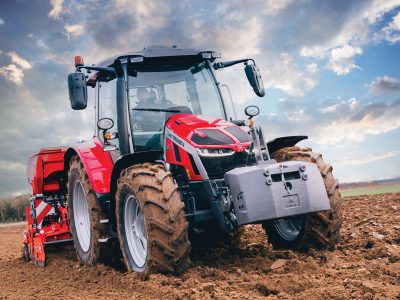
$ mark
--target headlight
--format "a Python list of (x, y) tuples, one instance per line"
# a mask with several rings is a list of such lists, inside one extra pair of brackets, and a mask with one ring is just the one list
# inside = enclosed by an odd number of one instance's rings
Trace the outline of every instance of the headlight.
[(229, 156), (234, 154), (235, 152), (231, 149), (226, 148), (218, 149), (202, 148), (198, 148), (198, 151), (199, 155), (203, 156), (214, 157)]

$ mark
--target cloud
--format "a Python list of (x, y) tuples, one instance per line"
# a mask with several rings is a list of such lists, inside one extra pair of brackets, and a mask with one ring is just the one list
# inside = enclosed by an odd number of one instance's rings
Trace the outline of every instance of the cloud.
[(5, 23), (0, 17), (0, 25), (3, 25)]
[(392, 20), (388, 25), (384, 27), (378, 32), (374, 34), (374, 37), (375, 41), (380, 41), (385, 40), (393, 44), (399, 42), (400, 40), (400, 12), (395, 16), (394, 16)]
[(354, 62), (354, 56), (362, 54), (363, 50), (359, 47), (356, 47), (346, 44), (339, 47), (337, 47), (331, 50), (330, 57), (327, 66), (327, 68), (333, 71), (338, 75), (343, 75), (347, 74), (353, 70), (353, 69), (358, 67)]
[(320, 109), (323, 115), (324, 114), (332, 112), (335, 112), (338, 108), (341, 105), (339, 104), (335, 104), (327, 107), (321, 108)]
[(63, 9), (63, 4), (64, 0), (50, 0), (50, 3), (52, 8), (48, 14), (49, 17), (55, 20), (60, 20)]
[(294, 56), (289, 53), (281, 53), (280, 56), (270, 61), (267, 61), (263, 76), (265, 79), (265, 84), (267, 88), (276, 88), (281, 90), (293, 97), (299, 97), (304, 96), (304, 94), (314, 88), (319, 82), (318, 76), (319, 74), (319, 70), (316, 64), (309, 64), (303, 71), (296, 61)]
[(380, 153), (379, 154), (373, 153), (369, 154), (365, 156), (360, 157), (360, 156), (348, 158), (344, 158), (338, 159), (335, 162), (336, 165), (363, 165), (372, 163), (378, 161), (399, 156), (400, 156), (400, 151), (388, 151), (390, 152)]
[(333, 145), (347, 142), (355, 144), (364, 141), (367, 136), (383, 134), (398, 128), (400, 128), (400, 100), (391, 104), (379, 103), (370, 104), (363, 107), (354, 114), (349, 116), (340, 117), (336, 115), (336, 119), (327, 123), (316, 127), (316, 142), (322, 145)]
[[(327, 14), (319, 25), (314, 31), (305, 30), (306, 33), (314, 32), (314, 41), (310, 38), (309, 42), (304, 43), (299, 51), (300, 56), (311, 57), (318, 59), (329, 59), (326, 67), (334, 72), (338, 75), (344, 75), (349, 73), (358, 67), (354, 60), (354, 57), (363, 53), (363, 47), (367, 45), (372, 41), (377, 39), (371, 33), (371, 28), (385, 16), (385, 14), (400, 6), (399, 0), (376, 0), (372, 1), (348, 1), (337, 6), (337, 9), (326, 4), (324, 6)], [(310, 18), (311, 22), (315, 22), (315, 18)], [(321, 14), (325, 11), (321, 9)], [(338, 10), (341, 13), (337, 14)]]
[(18, 85), (22, 85), (23, 81), (24, 74), (24, 70), (28, 70), (32, 68), (32, 65), (26, 60), (18, 55), (18, 54), (14, 52), (10, 52), (6, 54), (11, 58), (12, 63), (8, 65), (1, 67), (0, 68), (0, 74), (8, 80)]
[(8, 54), (11, 58), (12, 62), (16, 64), (22, 69), (23, 69), (27, 70), (32, 68), (32, 65), (28, 61), (21, 57), (15, 52), (9, 52)]
[(23, 71), (14, 64), (11, 64), (6, 66), (0, 67), (0, 75), (4, 76), (6, 79), (18, 85), (22, 85), (23, 81), (24, 74)]
[(27, 35), (29, 36), (28, 37), (34, 41), (35, 41), (36, 44), (40, 49), (45, 50), (50, 50), (50, 49), (44, 41), (36, 35), (32, 33), (31, 33)]
[(280, 12), (288, 7), (293, 1), (294, 0), (282, 0), (278, 1), (274, 0), (265, 0), (267, 1), (263, 1), (264, 6), (264, 10), (263, 10), (266, 14), (273, 15), (274, 15)]
[(75, 24), (71, 25), (69, 24), (65, 24), (64, 28), (67, 36), (69, 39), (72, 38), (76, 38), (82, 36), (84, 32), (84, 28), (83, 25), (79, 24)]
[(369, 89), (369, 90), (372, 94), (379, 95), (387, 93), (398, 92), (400, 91), (400, 80), (396, 78), (394, 78), (386, 75), (381, 77), (376, 77), (376, 79), (369, 84), (365, 84)]

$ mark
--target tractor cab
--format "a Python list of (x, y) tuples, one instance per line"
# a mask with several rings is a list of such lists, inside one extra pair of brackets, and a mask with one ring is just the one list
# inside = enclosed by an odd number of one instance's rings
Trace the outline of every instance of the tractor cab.
[[(129, 153), (157, 150), (164, 151), (164, 127), (169, 118), (175, 114), (194, 114), (212, 122), (217, 119), (228, 120), (226, 105), (222, 97), (219, 85), (214, 74), (215, 70), (241, 63), (245, 63), (245, 72), (257, 95), (264, 96), (264, 91), (260, 74), (253, 60), (246, 59), (221, 63), (214, 62), (221, 55), (212, 51), (200, 51), (192, 49), (179, 49), (175, 47), (152, 47), (145, 48), (141, 51), (118, 56), (105, 60), (97, 66), (84, 66), (82, 57), (76, 57), (76, 73), (70, 74), (69, 80), (70, 88), (70, 100), (73, 109), (83, 109), (86, 105), (86, 86), (96, 87), (97, 91), (96, 108), (96, 122), (104, 118), (112, 119), (114, 124), (107, 135), (101, 134), (106, 130), (98, 128), (98, 136), (104, 139), (105, 144), (114, 145), (108, 149), (120, 149), (122, 155)], [(79, 72), (84, 68), (89, 71), (97, 71), (94, 75), (87, 78)]]

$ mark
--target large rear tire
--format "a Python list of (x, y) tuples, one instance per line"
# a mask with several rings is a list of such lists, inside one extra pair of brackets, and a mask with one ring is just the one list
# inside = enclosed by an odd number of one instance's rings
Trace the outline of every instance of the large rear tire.
[(86, 171), (78, 156), (73, 156), (70, 161), (68, 175), (68, 209), (72, 234), (74, 242), (74, 247), (81, 263), (85, 265), (94, 265), (100, 262), (109, 262), (111, 257), (112, 246), (110, 242), (100, 242), (99, 239), (103, 239), (107, 237), (108, 233), (106, 224), (100, 222), (101, 219), (107, 219), (107, 217), (103, 214), (95, 193), (91, 185)]
[(188, 237), (188, 223), (185, 216), (184, 207), (178, 188), (170, 172), (165, 171), (162, 165), (146, 163), (133, 166), (123, 170), (117, 184), (116, 199), (116, 211), (118, 235), (122, 252), (127, 270), (139, 273), (145, 280), (150, 274), (158, 272), (179, 274), (186, 270), (190, 262), (189, 255), (191, 247)]
[(263, 226), (268, 237), (268, 241), (272, 244), (275, 249), (294, 249), (305, 250), (310, 248), (334, 250), (340, 238), (340, 228), (343, 220), (341, 209), (342, 199), (338, 187), (338, 181), (333, 177), (331, 165), (324, 162), (321, 154), (315, 153), (310, 148), (288, 147), (277, 151), (272, 155), (277, 162), (290, 161), (290, 160), (316, 163), (322, 176), (330, 203), (331, 208), (326, 211), (300, 216), (268, 221)]

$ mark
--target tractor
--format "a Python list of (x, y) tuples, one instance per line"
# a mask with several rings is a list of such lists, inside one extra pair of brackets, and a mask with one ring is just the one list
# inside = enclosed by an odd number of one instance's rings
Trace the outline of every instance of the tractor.
[(46, 262), (45, 247), (55, 243), (73, 243), (80, 263), (86, 265), (109, 262), (117, 257), (124, 262), (127, 270), (139, 273), (144, 278), (155, 272), (181, 274), (189, 266), (191, 246), (218, 245), (233, 247), (237, 244), (246, 224), (262, 224), (268, 241), (276, 249), (334, 249), (340, 237), (339, 232), (342, 223), (341, 198), (331, 165), (324, 162), (321, 155), (295, 145), (308, 136), (284, 136), (267, 141), (261, 126), (256, 126), (255, 119), (260, 109), (253, 104), (245, 108), (246, 120), (229, 115), (227, 107), (234, 102), (224, 99), (216, 73), (232, 66), (242, 64), (249, 83), (257, 96), (263, 97), (265, 93), (260, 71), (253, 59), (249, 58), (223, 62), (218, 52), (159, 46), (151, 46), (139, 51), (116, 56), (105, 60), (97, 65), (85, 65), (81, 56), (75, 56), (75, 71), (68, 76), (69, 101), (73, 110), (82, 110), (87, 107), (88, 88), (94, 89), (95, 117), (95, 131), (93, 139), (68, 146), (42, 149), (28, 161), (28, 179), (31, 189), (31, 204), (26, 210), (28, 222), (24, 240), (23, 257), (42, 267)]

